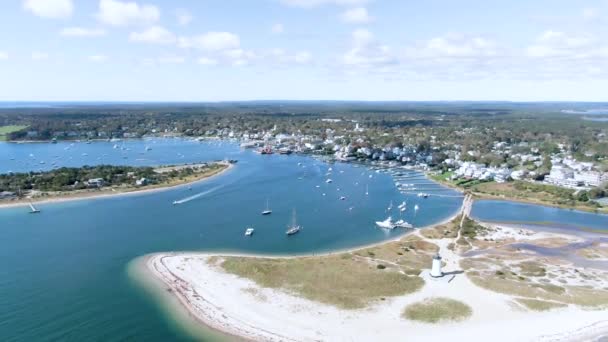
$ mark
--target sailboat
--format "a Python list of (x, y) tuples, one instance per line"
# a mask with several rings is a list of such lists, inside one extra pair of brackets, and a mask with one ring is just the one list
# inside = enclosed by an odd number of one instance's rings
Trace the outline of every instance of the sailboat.
[(297, 225), (296, 220), (296, 212), (294, 208), (293, 212), (293, 216), (292, 223), (288, 228), (286, 232), (286, 233), (288, 236), (293, 235), (297, 233), (301, 230), (301, 226)]
[(368, 186), (367, 184), (366, 186), (366, 190), (365, 195), (369, 195)]
[(266, 208), (263, 212), (262, 210), (262, 215), (269, 215), (273, 212), (272, 211), (269, 207), (269, 204), (267, 199), (266, 204)]
[(29, 205), (31, 210), (30, 212), (31, 214), (40, 213), (41, 211), (34, 206), (32, 202), (29, 202)]
[(389, 205), (387, 209), (387, 211), (391, 211), (393, 207), (393, 203), (392, 200), (391, 200)]

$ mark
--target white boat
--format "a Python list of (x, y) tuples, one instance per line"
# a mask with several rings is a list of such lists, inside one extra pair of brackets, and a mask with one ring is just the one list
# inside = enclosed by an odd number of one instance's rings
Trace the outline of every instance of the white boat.
[(36, 213), (40, 213), (41, 211), (34, 206), (32, 202), (29, 202), (30, 209), (31, 209), (30, 213), (34, 214)]
[(393, 207), (393, 203), (392, 200), (391, 200), (387, 209), (387, 211), (391, 211)]
[(418, 195), (418, 197), (427, 198), (429, 197), (429, 194), (425, 193), (418, 193), (417, 197)]
[(173, 205), (175, 205), (179, 204), (179, 203), (176, 199), (174, 202), (173, 200)]
[(249, 236), (253, 235), (254, 231), (254, 230), (255, 229), (250, 227), (246, 229), (245, 232), (245, 236)]
[(333, 182), (332, 179), (328, 179), (327, 178), (326, 183), (332, 183)]
[(262, 215), (269, 215), (273, 212), (272, 211), (269, 207), (269, 203), (267, 199), (266, 204), (266, 208), (263, 212), (262, 210)]
[(400, 209), (404, 209), (401, 211), (405, 210), (406, 206), (406, 202), (404, 200), (398, 207)]
[(346, 197), (345, 196), (341, 196), (340, 199), (341, 200), (346, 200)]
[(414, 210), (417, 211), (419, 210), (419, 206), (417, 204), (414, 206)]
[(389, 216), (386, 220), (382, 221), (377, 221), (375, 222), (378, 227), (385, 229), (391, 229), (391, 230), (395, 228), (395, 224), (393, 222), (391, 217)]
[(406, 228), (408, 229), (413, 228), (413, 225), (401, 219), (394, 223), (394, 226), (397, 228)]
[(301, 226), (297, 225), (296, 220), (296, 212), (294, 208), (293, 213), (292, 223), (290, 226), (289, 225), (285, 235), (291, 236), (289, 235), (293, 235), (297, 233), (301, 230)]
[(365, 195), (369, 195), (368, 186), (367, 184), (366, 186), (366, 190)]

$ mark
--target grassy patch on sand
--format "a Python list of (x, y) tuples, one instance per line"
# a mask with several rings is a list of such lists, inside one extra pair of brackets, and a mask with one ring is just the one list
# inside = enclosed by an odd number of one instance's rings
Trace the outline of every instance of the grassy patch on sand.
[(436, 323), (444, 321), (461, 321), (466, 319), (471, 316), (472, 310), (468, 305), (459, 301), (452, 299), (440, 297), (435, 297), (433, 298), (428, 298), (422, 301), (408, 305), (405, 309), (402, 315), (405, 318), (412, 320), (428, 323)]
[(545, 300), (588, 307), (602, 307), (608, 305), (608, 291), (601, 289), (595, 289), (579, 286), (560, 286), (552, 284), (539, 282), (532, 280), (536, 277), (525, 277), (505, 269), (494, 271), (489, 270), (485, 272), (483, 266), (479, 267), (475, 266), (470, 269), (475, 271), (467, 271), (467, 275), (474, 284), (492, 291), (525, 298), (532, 299)]
[(534, 311), (545, 311), (557, 308), (565, 307), (566, 305), (562, 303), (558, 303), (539, 300), (534, 299), (522, 298), (516, 298), (515, 300), (519, 303), (523, 305), (527, 308)]
[(420, 230), (421, 235), (428, 239), (455, 238), (457, 235), (461, 218), (460, 214), (453, 220), (444, 224), (433, 227), (427, 228)]
[(337, 255), (318, 257), (284, 258), (224, 257), (220, 264), (225, 271), (254, 281), (262, 287), (280, 289), (288, 291), (305, 298), (346, 309), (353, 309), (362, 308), (374, 301), (382, 300), (386, 297), (402, 295), (414, 292), (420, 289), (425, 282), (417, 276), (409, 276), (392, 267), (379, 268), (380, 263), (375, 263), (348, 253)]
[(4, 141), (7, 140), (7, 136), (11, 133), (19, 131), (24, 129), (28, 127), (29, 126), (12, 125), (8, 125), (10, 126), (0, 126), (0, 141)]

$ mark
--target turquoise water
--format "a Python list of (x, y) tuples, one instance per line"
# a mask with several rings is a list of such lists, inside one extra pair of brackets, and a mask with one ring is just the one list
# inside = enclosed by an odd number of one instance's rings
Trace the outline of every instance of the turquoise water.
[[(137, 163), (135, 159), (150, 144), (149, 159), (150, 165), (231, 158), (240, 160), (234, 168), (221, 176), (194, 185), (191, 190), (186, 187), (148, 194), (40, 205), (41, 214), (29, 215), (26, 208), (0, 209), (0, 257), (4, 264), (0, 271), (0, 341), (76, 340), (81, 341), (138, 339), (149, 341), (188, 340), (163, 315), (155, 304), (130, 281), (126, 270), (129, 262), (139, 256), (154, 252), (179, 250), (234, 251), (274, 254), (311, 253), (358, 246), (396, 237), (401, 231), (385, 232), (375, 227), (374, 221), (385, 219), (389, 200), (397, 204), (406, 199), (410, 208), (403, 217), (417, 226), (427, 225), (447, 218), (459, 208), (461, 198), (438, 198), (420, 199), (414, 195), (406, 197), (398, 192), (390, 175), (347, 164), (329, 164), (302, 156), (261, 156), (248, 151), (242, 151), (234, 144), (206, 143), (170, 139), (155, 141), (128, 141), (129, 151), (116, 149), (109, 143), (76, 144), (68, 149), (69, 144), (0, 144), (3, 169), (26, 170), (28, 165), (18, 157), (13, 160), (5, 154), (46, 160), (55, 158), (66, 162), (86, 154), (84, 163), (105, 155), (105, 163)], [(288, 238), (284, 232), (291, 219), (293, 209), (297, 209), (297, 220), (304, 227), (299, 234)], [(260, 215), (267, 198), (274, 213), (267, 217)], [(247, 238), (242, 234), (248, 225), (257, 229), (253, 237)], [(333, 168), (331, 184), (324, 183), (329, 167)], [(416, 216), (411, 208), (418, 203), (421, 208)], [(191, 198), (177, 207), (171, 202)], [(369, 195), (365, 195), (365, 186), (369, 185)]]
[[(148, 194), (40, 205), (41, 214), (29, 215), (26, 208), (0, 209), (0, 258), (3, 262), (0, 272), (0, 341), (55, 341), (59, 340), (92, 341), (142, 340), (147, 341), (189, 340), (188, 336), (173, 325), (156, 303), (131, 281), (126, 266), (137, 257), (154, 252), (191, 250), (210, 251), (233, 251), (272, 254), (314, 253), (358, 246), (397, 237), (400, 231), (386, 232), (374, 227), (374, 221), (385, 219), (389, 200), (396, 205), (406, 199), (409, 206), (403, 218), (419, 227), (438, 222), (450, 216), (460, 207), (461, 198), (404, 196), (398, 192), (390, 175), (371, 171), (363, 167), (349, 164), (329, 164), (302, 156), (260, 156), (230, 143), (201, 143), (178, 139), (158, 139), (145, 141), (128, 141), (116, 143), (0, 144), (0, 172), (50, 168), (50, 160), (61, 166), (105, 163), (139, 165), (150, 165), (195, 162), (228, 158), (240, 160), (234, 168), (221, 176), (195, 184), (190, 190), (186, 187)], [(578, 213), (563, 210), (556, 216), (548, 216), (542, 207), (529, 205), (517, 206), (505, 202), (483, 201), (475, 204), (473, 214), (492, 220), (526, 219), (532, 221), (562, 220), (572, 216), (575, 223), (579, 221)], [(304, 227), (299, 234), (288, 238), (284, 233), (293, 209), (297, 209), (298, 223)], [(267, 198), (274, 213), (266, 217), (260, 215)], [(257, 230), (252, 238), (243, 237), (244, 229), (251, 225)], [(601, 226), (607, 217), (584, 218)], [(325, 183), (329, 167), (333, 167), (331, 184)], [(422, 182), (429, 188), (427, 180), (411, 178), (411, 183)], [(186, 200), (182, 205), (172, 206), (173, 200)], [(411, 210), (416, 203), (421, 207), (417, 214)], [(365, 185), (369, 186), (369, 195), (365, 195)]]

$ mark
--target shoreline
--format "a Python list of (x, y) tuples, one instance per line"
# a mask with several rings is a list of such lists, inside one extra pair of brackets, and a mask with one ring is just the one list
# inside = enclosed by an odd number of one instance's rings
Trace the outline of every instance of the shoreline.
[[(443, 289), (442, 282), (434, 283), (428, 279), (424, 289), (412, 294), (394, 297), (361, 310), (344, 310), (289, 294), (284, 291), (260, 287), (248, 279), (227, 273), (207, 264), (208, 258), (225, 255), (206, 253), (157, 253), (143, 256), (145, 262), (139, 265), (142, 273), (163, 283), (162, 302), (172, 298), (180, 304), (165, 313), (175, 318), (189, 316), (188, 321), (181, 322), (193, 337), (200, 337), (210, 332), (217, 333), (232, 339), (280, 341), (337, 340), (348, 340), (354, 336), (377, 334), (381, 339), (400, 336), (403, 331), (408, 331), (412, 339), (435, 340), (439, 341), (451, 337), (474, 340), (493, 337), (497, 340), (583, 341), (594, 337), (605, 336), (608, 332), (608, 323), (602, 310), (587, 310), (576, 307), (570, 307), (544, 312), (523, 311), (513, 308), (510, 296), (475, 287), (472, 294), (467, 277), (460, 277), (453, 294), (440, 294), (457, 298), (475, 306), (473, 317), (463, 322), (445, 322), (435, 326), (406, 320), (389, 314), (414, 302), (440, 293), (437, 289)], [(510, 333), (501, 338), (495, 337), (496, 328), (519, 328), (516, 339)], [(249, 294), (245, 291), (249, 289), (261, 297)], [(533, 320), (535, 325), (526, 325)], [(460, 286), (465, 291), (457, 291)], [(309, 333), (312, 328), (318, 330)]]
[[(148, 188), (123, 191), (112, 191), (111, 189), (98, 192), (89, 192), (73, 194), (69, 194), (46, 198), (38, 201), (30, 201), (36, 204), (52, 204), (70, 202), (75, 201), (100, 199), (117, 197), (142, 195), (167, 191), (186, 186), (206, 181), (222, 175), (231, 170), (234, 166), (234, 164), (221, 162), (227, 167), (218, 172), (193, 181), (189, 181), (184, 183), (153, 187)], [(3, 209), (25, 207), (29, 205), (30, 200), (19, 200), (15, 201), (5, 202), (0, 201), (0, 210)]]
[(528, 199), (516, 197), (511, 197), (503, 195), (494, 195), (480, 192), (472, 191), (469, 189), (462, 188), (450, 182), (444, 181), (446, 180), (432, 178), (430, 172), (424, 172), (425, 176), (430, 180), (457, 191), (465, 193), (469, 193), (476, 198), (482, 200), (499, 200), (544, 206), (561, 209), (578, 211), (588, 213), (608, 215), (608, 207), (602, 207), (597, 209), (582, 207), (573, 207), (565, 205), (546, 202), (540, 199)]

